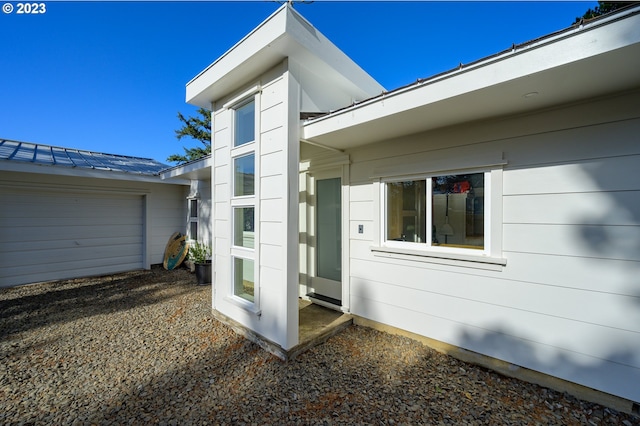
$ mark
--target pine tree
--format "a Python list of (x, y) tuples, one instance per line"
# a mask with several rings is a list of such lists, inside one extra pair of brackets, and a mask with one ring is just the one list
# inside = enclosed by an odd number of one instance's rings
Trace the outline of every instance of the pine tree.
[(203, 108), (200, 108), (196, 111), (199, 116), (193, 117), (186, 117), (178, 111), (178, 118), (182, 123), (182, 127), (175, 131), (177, 139), (181, 141), (183, 137), (188, 137), (197, 141), (204, 145), (191, 148), (183, 147), (184, 155), (174, 154), (168, 157), (166, 161), (175, 162), (180, 164), (196, 160), (210, 154), (211, 152), (211, 112)]
[(588, 20), (612, 12), (616, 10), (639, 2), (614, 2), (598, 1), (598, 5), (593, 9), (589, 8), (582, 17), (577, 17), (574, 22), (574, 24), (579, 22), (583, 20)]

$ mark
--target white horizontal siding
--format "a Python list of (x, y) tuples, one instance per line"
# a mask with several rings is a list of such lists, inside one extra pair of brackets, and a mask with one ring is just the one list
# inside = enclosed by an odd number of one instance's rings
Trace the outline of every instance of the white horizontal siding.
[[(500, 275), (503, 279), (514, 280), (523, 280), (529, 283), (557, 288), (570, 288), (581, 291), (591, 291), (606, 294), (616, 294), (630, 296), (628, 302), (622, 305), (633, 306), (638, 295), (637, 280), (633, 278), (640, 273), (640, 265), (636, 262), (611, 259), (577, 257), (524, 253), (507, 253), (508, 265)], [(595, 305), (592, 309), (597, 309)]]
[(285, 254), (282, 246), (262, 243), (260, 247), (261, 259), (261, 265), (267, 266), (274, 269), (282, 270), (284, 265), (283, 259)]
[(375, 214), (375, 208), (374, 204), (372, 200), (368, 200), (366, 201), (351, 201), (349, 208), (349, 212), (351, 220), (369, 221), (373, 221)]
[(267, 244), (274, 246), (281, 246), (282, 241), (283, 229), (283, 224), (280, 222), (262, 222), (260, 229), (260, 241)]
[(563, 193), (623, 191), (632, 191), (637, 190), (637, 182), (640, 177), (640, 155), (629, 155), (578, 161), (570, 163), (553, 163), (509, 170), (504, 182), (504, 195)]
[(276, 129), (282, 127), (286, 117), (285, 116), (284, 103), (280, 103), (271, 106), (261, 111), (261, 118), (260, 122), (261, 124), (260, 133), (266, 133)]
[(597, 225), (622, 226), (640, 226), (640, 218), (633, 213), (640, 210), (640, 191), (599, 191), (586, 193), (533, 194), (505, 196), (503, 201), (504, 209), (504, 223), (515, 224)]
[(276, 127), (262, 134), (261, 139), (261, 154), (265, 155), (283, 150), (283, 140), (285, 137), (285, 129), (282, 127)]
[(277, 175), (282, 175), (286, 165), (283, 151), (273, 151), (266, 154), (262, 154), (260, 159), (261, 163), (261, 176), (265, 177)]
[(505, 224), (503, 228), (503, 246), (505, 252), (515, 252), (610, 259), (640, 261), (640, 254), (638, 247), (640, 240), (640, 227), (636, 226), (569, 225)]
[[(636, 141), (640, 130), (640, 104), (630, 95), (496, 122), (472, 124), (459, 129), (445, 129), (356, 150), (351, 154), (350, 255), (351, 309), (353, 313), (501, 359), (636, 401), (640, 400), (640, 293), (637, 279), (640, 275), (640, 146)], [(370, 247), (377, 244), (379, 204), (373, 183), (376, 172), (391, 165), (423, 159), (433, 168), (434, 159), (445, 158), (444, 164), (454, 164), (457, 158), (469, 159), (481, 151), (502, 153), (504, 159), (501, 238), (502, 256), (508, 262), (501, 272), (374, 256)], [(358, 233), (358, 225), (363, 225), (364, 233)]]
[[(284, 204), (283, 200), (279, 198), (273, 199), (268, 199), (260, 201), (260, 222), (270, 222), (281, 223), (283, 217), (286, 217), (284, 208)], [(284, 240), (284, 236), (280, 235), (281, 241)]]
[[(498, 272), (492, 276), (480, 276), (470, 273), (464, 268), (449, 271), (430, 268), (415, 262), (399, 265), (395, 262), (386, 258), (376, 258), (371, 261), (353, 260), (351, 266), (353, 271), (352, 275), (364, 280), (383, 284), (409, 291), (426, 294), (430, 297), (447, 297), (480, 303), (489, 306), (496, 306), (570, 320), (579, 323), (598, 325), (607, 324), (605, 328), (640, 333), (640, 312), (631, 312), (623, 317), (619, 315), (618, 307), (634, 304), (634, 296), (598, 292), (546, 285), (542, 285), (525, 281), (516, 281), (503, 278)], [(597, 312), (584, 307), (598, 307)], [(383, 268), (377, 268), (373, 264), (382, 264)]]
[(151, 192), (147, 199), (147, 215), (150, 221), (149, 228), (149, 260), (150, 264), (161, 264), (164, 260), (164, 253), (169, 239), (174, 232), (180, 232), (185, 233), (185, 223), (187, 215), (187, 202), (186, 197), (188, 193), (189, 187), (182, 185), (155, 185), (151, 187)]
[[(409, 310), (404, 305), (379, 304), (367, 299), (352, 295), (351, 300), (352, 306), (356, 306), (355, 314), (438, 340), (456, 345), (486, 355), (516, 363), (523, 367), (542, 372), (561, 378), (583, 384), (602, 391), (632, 399), (638, 393), (637, 384), (640, 380), (640, 370), (625, 363), (625, 353), (632, 353), (636, 350), (620, 351), (621, 357), (610, 357), (610, 359), (600, 359), (530, 341), (522, 337), (515, 329), (510, 333), (505, 331), (500, 324), (494, 324), (493, 328), (488, 329), (431, 315), (422, 309), (418, 311)], [(594, 337), (590, 342), (595, 345), (599, 344)], [(355, 286), (353, 279), (350, 285)], [(552, 334), (553, 327), (548, 332)]]
[(270, 199), (283, 199), (286, 195), (286, 190), (287, 186), (285, 183), (285, 179), (282, 174), (278, 174), (260, 178), (260, 187), (261, 199), (265, 200)]

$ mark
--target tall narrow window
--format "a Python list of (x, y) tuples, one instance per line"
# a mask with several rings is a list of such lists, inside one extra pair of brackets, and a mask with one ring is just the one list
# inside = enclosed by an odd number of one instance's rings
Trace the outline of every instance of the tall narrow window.
[(234, 258), (234, 295), (239, 297), (249, 302), (254, 303), (255, 301), (255, 286), (254, 271), (255, 267), (253, 259)]
[(235, 111), (235, 125), (234, 146), (238, 147), (244, 144), (255, 141), (255, 102), (251, 101), (239, 107)]
[(232, 286), (231, 290), (234, 298), (249, 309), (254, 310), (258, 309), (259, 297), (258, 286), (256, 282), (256, 240), (255, 223), (256, 201), (256, 152), (257, 148), (256, 121), (256, 98), (242, 102), (233, 110), (233, 145), (231, 152), (233, 166), (232, 171), (231, 223), (232, 231), (231, 261), (232, 275)]
[(254, 247), (254, 207), (236, 207), (234, 210), (234, 245), (238, 247), (243, 247), (253, 249)]
[(196, 241), (198, 240), (198, 221), (199, 223), (198, 214), (198, 199), (189, 199), (189, 216), (188, 239)]
[(234, 196), (238, 197), (241, 196), (248, 196), (255, 195), (255, 154), (252, 153), (247, 155), (241, 156), (234, 159)]

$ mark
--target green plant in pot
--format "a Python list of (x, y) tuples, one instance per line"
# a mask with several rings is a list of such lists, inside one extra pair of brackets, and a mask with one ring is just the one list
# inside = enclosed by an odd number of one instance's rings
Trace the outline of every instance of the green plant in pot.
[(210, 246), (200, 242), (195, 242), (189, 246), (189, 259), (194, 263), (196, 276), (198, 284), (203, 285), (210, 284), (212, 276), (211, 250)]

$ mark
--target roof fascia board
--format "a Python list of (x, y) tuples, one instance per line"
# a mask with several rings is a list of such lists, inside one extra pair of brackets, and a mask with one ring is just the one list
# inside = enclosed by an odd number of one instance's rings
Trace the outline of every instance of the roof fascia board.
[(252, 79), (272, 68), (286, 58), (290, 58), (309, 67), (324, 76), (335, 80), (336, 84), (350, 93), (359, 100), (371, 97), (383, 92), (384, 88), (317, 30), (293, 8), (284, 5), (197, 76), (188, 83), (186, 89), (186, 102), (211, 109), (211, 103), (246, 84)]
[(286, 34), (286, 14), (287, 4), (279, 8), (264, 21), (190, 81), (186, 84), (186, 102), (192, 104), (210, 108), (211, 99), (203, 99), (202, 94), (216, 82), (220, 81), (254, 57), (261, 51), (268, 47)]
[(24, 163), (13, 161), (0, 161), (0, 171), (53, 175), (77, 177), (82, 178), (89, 178), (106, 179), (124, 181), (176, 184), (189, 184), (176, 181), (163, 180), (157, 175), (147, 175), (137, 174), (108, 170), (86, 169), (85, 168)]
[(235, 44), (212, 63), (199, 73), (187, 83), (187, 87), (188, 86), (193, 83), (205, 74), (207, 73), (220, 62), (227, 60), (226, 58), (233, 52), (236, 51), (239, 46), (245, 43), (245, 41), (251, 37), (256, 33), (269, 24), (281, 11), (288, 6), (284, 4), (280, 7), (255, 28), (244, 37)]
[[(535, 41), (519, 50), (512, 51), (479, 61), (472, 66), (455, 71), (393, 91), (330, 114), (309, 120), (303, 124), (303, 137), (309, 140), (352, 127), (419, 107), (462, 96), (503, 83), (577, 62), (640, 42), (640, 15), (636, 14), (626, 19), (614, 20), (610, 19), (601, 24), (576, 29), (545, 40)], [(610, 27), (616, 25), (615, 31)]]
[(208, 169), (212, 168), (214, 163), (212, 156), (207, 156), (206, 158), (185, 164), (174, 167), (163, 171), (160, 174), (161, 179), (167, 179), (180, 178), (186, 175), (196, 173)]

